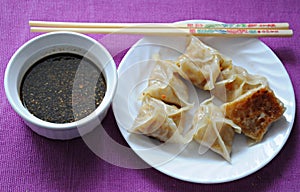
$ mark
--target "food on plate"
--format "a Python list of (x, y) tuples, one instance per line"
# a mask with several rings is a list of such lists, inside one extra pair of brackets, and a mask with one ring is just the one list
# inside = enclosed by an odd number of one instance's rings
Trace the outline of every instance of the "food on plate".
[(240, 96), (246, 93), (250, 90), (260, 87), (264, 87), (268, 86), (268, 83), (266, 78), (262, 76), (249, 74), (244, 68), (237, 66), (233, 66), (222, 71), (219, 78), (220, 79), (217, 83), (216, 81), (215, 87), (212, 91), (213, 95), (217, 97), (223, 101), (224, 102), (230, 102), (236, 99)]
[(259, 87), (249, 91), (240, 97), (230, 102), (224, 104), (223, 107), (225, 111), (227, 117), (242, 128), (242, 132), (256, 143), (261, 141), (264, 135), (267, 131), (269, 126), (283, 115), (285, 108), (282, 102), (276, 97), (274, 93), (270, 88), (266, 87)]
[(225, 102), (223, 106), (226, 113), (226, 117), (230, 119), (242, 128), (242, 133), (254, 141), (254, 143), (261, 141), (269, 126), (280, 117), (281, 117), (285, 109), (281, 101), (275, 96), (274, 92), (270, 89), (266, 78), (262, 76), (249, 74), (243, 67), (233, 66), (222, 71), (219, 78), (221, 80), (217, 82), (212, 93), (224, 102)]
[[(210, 149), (229, 161), (235, 132), (244, 134), (255, 143), (260, 142), (271, 124), (282, 116), (285, 110), (283, 103), (279, 100), (269, 86), (266, 78), (259, 75), (253, 75), (248, 73), (246, 69), (233, 65), (230, 59), (224, 56), (214, 49), (204, 44), (197, 37), (190, 37), (189, 42), (185, 51), (176, 61), (163, 60), (156, 57), (154, 69), (151, 71), (148, 82), (148, 87), (143, 91), (142, 104), (130, 132), (143, 134), (157, 139), (163, 142), (182, 143), (187, 143), (193, 140), (200, 143), (199, 154), (203, 148)], [(193, 105), (189, 103), (189, 92), (188, 87), (183, 79), (189, 80), (197, 87), (203, 90), (209, 90), (213, 97), (202, 102), (196, 112), (189, 113)], [(223, 102), (219, 106), (213, 103), (214, 96)], [(188, 121), (187, 115), (191, 115), (193, 120)]]
[(143, 98), (142, 104), (139, 110), (137, 118), (136, 118), (132, 127), (128, 132), (143, 134), (157, 139), (163, 142), (182, 143), (188, 143), (192, 139), (192, 135), (188, 134), (184, 134), (185, 117), (185, 113), (190, 109), (190, 106), (179, 108), (176, 106), (167, 104), (160, 100), (147, 96)]
[(222, 156), (225, 159), (230, 162), (230, 155), (232, 147), (234, 136), (234, 132), (240, 133), (242, 129), (230, 120), (225, 117), (223, 112), (220, 107), (219, 107), (212, 103), (212, 98), (207, 100), (201, 103), (199, 108), (194, 117), (193, 124), (194, 129), (198, 131), (196, 133), (194, 136), (194, 140), (200, 144), (208, 148)]
[(231, 66), (231, 59), (228, 58), (219, 53), (218, 51), (206, 45), (197, 38), (192, 36), (189, 40), (187, 47), (184, 53), (177, 59), (176, 63), (194, 85), (204, 90), (212, 90), (217, 79), (221, 71)]
[(150, 74), (148, 82), (148, 86), (143, 92), (143, 96), (150, 96), (163, 101), (166, 103), (175, 105), (180, 107), (184, 106), (189, 105), (188, 100), (189, 98), (187, 85), (183, 81), (183, 79), (179, 75), (184, 76), (180, 69), (170, 61), (162, 60), (158, 58), (154, 58), (155, 66)]

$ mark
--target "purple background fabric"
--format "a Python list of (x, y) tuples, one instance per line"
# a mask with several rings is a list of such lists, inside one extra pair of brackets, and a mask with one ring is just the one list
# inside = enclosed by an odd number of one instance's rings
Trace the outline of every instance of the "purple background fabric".
[[(300, 2), (296, 0), (266, 0), (262, 1), (256, 0), (243, 1), (227, 0), (191, 0), (187, 1), (179, 0), (154, 1), (150, 0), (133, 1), (129, 0), (110, 1), (86, 0), (62, 1), (56, 0), (40, 1), (36, 0), (28, 1), (4, 0), (0, 6), (1, 19), (0, 24), (1, 35), (0, 52), (0, 110), (0, 191), (152, 191), (264, 191), (298, 191), (300, 186), (300, 151), (299, 110), (297, 109), (294, 126), (288, 141), (279, 154), (267, 165), (257, 172), (239, 180), (227, 183), (211, 185), (189, 183), (172, 178), (163, 174), (152, 168), (138, 170), (122, 168), (107, 163), (90, 151), (81, 138), (68, 141), (58, 141), (50, 140), (36, 134), (26, 127), (20, 117), (13, 111), (6, 98), (3, 85), (4, 74), (8, 61), (15, 51), (24, 43), (38, 34), (29, 32), (28, 20), (35, 20), (97, 22), (172, 22), (191, 19), (205, 19), (236, 23), (241, 22), (289, 22), (294, 31), (294, 36), (290, 38), (261, 38), (279, 57), (288, 71), (294, 87), (296, 96), (296, 103), (299, 107), (300, 77), (300, 49), (299, 45), (300, 13)], [(119, 131), (111, 108), (103, 122), (108, 133), (119, 143), (127, 145)], [(118, 64), (125, 52), (114, 56)], [(99, 39), (102, 35), (91, 35)]]

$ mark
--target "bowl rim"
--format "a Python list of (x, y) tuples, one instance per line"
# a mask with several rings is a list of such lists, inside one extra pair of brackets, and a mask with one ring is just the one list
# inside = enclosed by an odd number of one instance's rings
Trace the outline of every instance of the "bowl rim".
[[(58, 32), (51, 32), (37, 36), (24, 43), (21, 47), (18, 48), (9, 61), (6, 68), (4, 78), (4, 85), (6, 96), (10, 104), (16, 113), (22, 117), (25, 121), (29, 123), (42, 128), (60, 130), (66, 130), (79, 127), (84, 126), (97, 119), (100, 114), (106, 111), (109, 107), (112, 101), (116, 91), (117, 83), (117, 72), (116, 65), (111, 55), (105, 47), (100, 43), (94, 39), (86, 35), (81, 34), (81, 33), (65, 31)], [(106, 79), (106, 83), (107, 87), (104, 98), (98, 107), (91, 113), (85, 117), (79, 120), (73, 122), (67, 123), (55, 123), (46, 121), (39, 118), (35, 116), (29, 112), (30, 115), (24, 114), (22, 110), (27, 110), (22, 103), (19, 96), (19, 101), (15, 101), (12, 96), (11, 90), (8, 78), (13, 72), (12, 67), (15, 63), (16, 58), (29, 46), (33, 44), (38, 40), (42, 38), (46, 38), (55, 35), (69, 35), (78, 37), (90, 42), (94, 46), (98, 46), (101, 50), (109, 59), (106, 65), (111, 65), (113, 74), (105, 74), (104, 69), (103, 72)], [(107, 78), (111, 78), (110, 79), (111, 84), (107, 85)], [(20, 106), (16, 103), (21, 101), (21, 111)], [(15, 75), (15, 78), (19, 78), (18, 75)], [(25, 70), (27, 71), (30, 67)]]

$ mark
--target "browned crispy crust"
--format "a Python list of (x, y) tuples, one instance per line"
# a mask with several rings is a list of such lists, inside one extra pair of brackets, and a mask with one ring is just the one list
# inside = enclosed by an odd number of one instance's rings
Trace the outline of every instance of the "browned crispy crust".
[(273, 91), (266, 87), (255, 90), (251, 94), (243, 96), (231, 102), (224, 105), (225, 113), (226, 111), (226, 116), (230, 119), (235, 123), (240, 126), (244, 134), (252, 139), (256, 142), (261, 141), (268, 128), (271, 123), (275, 121), (281, 117), (285, 110), (282, 102), (274, 95)]

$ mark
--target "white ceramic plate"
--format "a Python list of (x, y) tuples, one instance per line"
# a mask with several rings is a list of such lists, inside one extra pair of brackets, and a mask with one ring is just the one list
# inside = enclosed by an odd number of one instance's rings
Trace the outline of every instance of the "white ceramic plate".
[[(293, 125), (295, 113), (295, 102), (294, 91), (289, 77), (282, 63), (272, 51), (263, 43), (259, 40), (254, 38), (223, 38), (209, 37), (201, 38), (202, 41), (218, 50), (225, 55), (231, 57), (234, 65), (244, 66), (249, 73), (263, 75), (268, 79), (270, 87), (272, 88), (279, 99), (284, 103), (286, 110), (283, 117), (272, 125), (261, 143), (248, 148), (245, 136), (236, 134), (232, 149), (231, 158), (231, 163), (229, 163), (216, 154), (210, 151), (202, 155), (198, 153), (199, 145), (193, 142), (185, 146), (162, 144), (154, 140), (141, 135), (130, 134), (126, 131), (132, 124), (137, 114), (138, 110), (140, 104), (138, 98), (142, 90), (146, 87), (148, 76), (153, 66), (150, 61), (153, 54), (160, 53), (162, 59), (171, 59), (175, 60), (183, 51), (185, 47), (185, 38), (173, 37), (145, 37), (135, 44), (128, 52), (120, 64), (118, 70), (119, 82), (115, 98), (113, 102), (113, 109), (120, 131), (129, 145), (143, 160), (156, 169), (170, 176), (186, 181), (198, 183), (219, 183), (231, 181), (244, 177), (260, 169), (272, 160), (278, 153), (286, 142)], [(209, 93), (198, 92), (200, 102), (209, 97)], [(197, 20), (192, 22), (213, 22), (209, 21)]]

